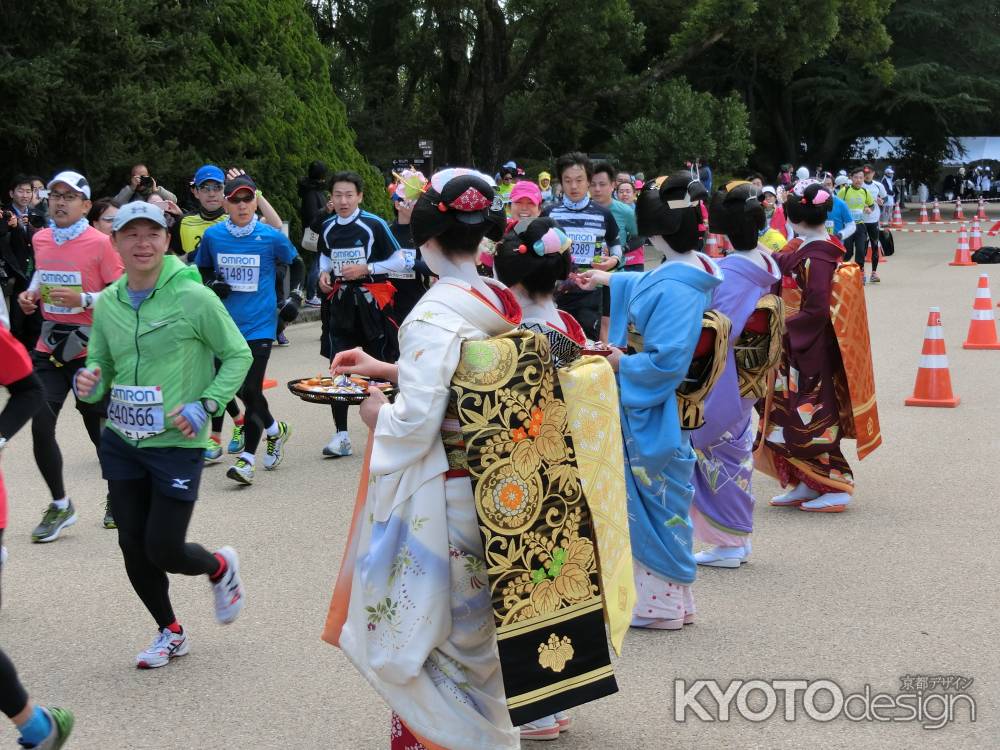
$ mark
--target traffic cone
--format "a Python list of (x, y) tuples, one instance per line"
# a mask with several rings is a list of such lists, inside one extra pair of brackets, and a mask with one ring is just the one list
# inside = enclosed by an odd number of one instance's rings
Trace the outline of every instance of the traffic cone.
[(893, 213), (891, 221), (891, 226), (894, 228), (901, 228), (904, 226), (904, 222), (902, 216), (900, 207), (898, 203), (895, 203)]
[(984, 199), (980, 196), (978, 206), (978, 212), (975, 218), (982, 220), (986, 220), (987, 216), (985, 210), (985, 203)]
[(958, 220), (964, 220), (965, 218), (963, 211), (963, 207), (960, 199), (956, 198), (955, 203), (955, 209), (953, 215), (953, 219)]
[(959, 404), (961, 398), (953, 396), (939, 308), (931, 306), (929, 314), (918, 371), (913, 394), (903, 402), (908, 406), (947, 407), (953, 408)]
[(964, 349), (1000, 349), (1000, 341), (997, 336), (995, 319), (989, 284), (988, 274), (981, 274), (979, 280), (976, 296), (974, 302), (972, 316), (966, 340), (963, 344)]
[(972, 266), (976, 265), (971, 259), (968, 242), (968, 238), (966, 226), (963, 222), (960, 226), (958, 241), (958, 245), (956, 249), (954, 260), (948, 265), (953, 266)]
[(940, 211), (939, 200), (935, 199), (934, 201), (932, 215), (932, 221), (939, 224), (942, 220)]
[(718, 249), (718, 244), (717, 235), (708, 232), (705, 244), (705, 253), (711, 258), (720, 258), (722, 256)]
[(928, 224), (929, 222), (926, 203), (922, 203), (921, 209), (919, 217), (918, 224)]
[(982, 237), (980, 224), (978, 219), (973, 219), (969, 242), (970, 253), (973, 253), (982, 248)]
[(278, 383), (275, 379), (265, 379), (263, 382), (263, 390), (275, 388), (277, 387)]

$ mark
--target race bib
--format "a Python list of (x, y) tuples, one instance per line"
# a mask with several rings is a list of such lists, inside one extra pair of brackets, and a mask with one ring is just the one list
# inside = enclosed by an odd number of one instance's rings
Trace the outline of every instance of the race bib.
[(50, 294), (52, 289), (60, 287), (68, 288), (78, 293), (83, 292), (81, 271), (55, 271), (38, 269), (40, 285), (39, 290), (45, 312), (56, 315), (70, 315), (85, 312), (83, 307), (65, 307), (52, 303)]
[(112, 425), (125, 436), (134, 440), (144, 439), (164, 432), (164, 411), (162, 391), (159, 386), (136, 386), (112, 385), (107, 413)]
[(337, 276), (341, 276), (344, 265), (359, 264), (364, 264), (366, 261), (365, 249), (360, 246), (345, 248), (330, 248), (331, 270), (332, 275)]
[(863, 215), (863, 209), (851, 209), (850, 214), (851, 212), (852, 219), (856, 222), (861, 222)]
[(828, 234), (833, 235), (835, 232), (835, 224), (833, 220), (826, 220), (825, 224)]
[(572, 241), (571, 253), (573, 262), (578, 266), (591, 266), (595, 255), (597, 235), (595, 232), (591, 231), (576, 229), (566, 229), (566, 234)]
[(217, 257), (217, 262), (221, 273), (233, 292), (257, 292), (260, 279), (260, 256), (252, 254), (236, 254), (220, 253)]
[[(412, 269), (416, 259), (416, 250), (404, 248), (400, 251), (406, 261), (407, 267)], [(387, 274), (389, 278), (400, 279), (416, 279), (416, 272), (413, 270), (398, 272), (390, 272)]]

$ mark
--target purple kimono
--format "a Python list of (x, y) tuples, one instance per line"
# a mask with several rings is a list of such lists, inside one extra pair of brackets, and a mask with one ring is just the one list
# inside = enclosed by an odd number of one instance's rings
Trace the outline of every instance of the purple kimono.
[[(752, 532), (754, 499), (751, 493), (751, 480), (753, 469), (751, 415), (756, 399), (741, 397), (734, 357), (734, 346), (761, 297), (769, 293), (781, 275), (776, 263), (767, 255), (763, 256), (771, 270), (767, 271), (748, 258), (735, 254), (718, 261), (725, 278), (715, 290), (711, 307), (727, 316), (732, 322), (726, 368), (706, 399), (704, 425), (690, 434), (698, 463), (693, 478), (695, 493), (693, 502), (696, 510), (711, 527), (725, 535), (743, 536)], [(718, 535), (696, 533), (703, 541), (722, 542)], [(695, 523), (696, 532), (702, 524)]]

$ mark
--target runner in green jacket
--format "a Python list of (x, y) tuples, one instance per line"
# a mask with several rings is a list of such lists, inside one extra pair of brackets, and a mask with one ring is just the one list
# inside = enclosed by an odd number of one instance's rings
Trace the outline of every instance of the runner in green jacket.
[[(125, 274), (102, 294), (95, 311), (86, 364), (77, 374), (73, 386), (81, 400), (92, 402), (110, 394), (107, 428), (102, 435), (100, 453), (103, 475), (107, 479), (127, 573), (134, 589), (157, 623), (158, 633), (151, 646), (135, 658), (138, 668), (157, 668), (188, 652), (189, 642), (171, 607), (166, 574), (208, 575), (214, 591), (216, 620), (224, 624), (234, 621), (245, 602), (235, 549), (224, 547), (214, 554), (185, 540), (203, 467), (202, 451), (208, 444), (208, 418), (221, 413), (244, 379), (252, 358), (244, 339), (217, 296), (202, 284), (199, 272), (168, 253), (169, 241), (165, 216), (155, 205), (137, 201), (121, 207), (113, 225), (112, 241), (124, 261)], [(217, 372), (213, 362), (216, 357), (222, 363)]]

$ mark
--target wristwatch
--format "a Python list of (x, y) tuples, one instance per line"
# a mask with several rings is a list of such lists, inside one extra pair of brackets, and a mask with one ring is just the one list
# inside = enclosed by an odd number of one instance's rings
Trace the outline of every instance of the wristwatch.
[(369, 263), (368, 265), (367, 263), (367, 271), (368, 275), (373, 276), (375, 275), (373, 264)]
[(218, 410), (218, 404), (214, 399), (204, 398), (200, 400), (203, 407), (210, 416), (215, 415)]
[(85, 292), (81, 292), (81, 308), (85, 309), (89, 309), (93, 304), (93, 296), (89, 293)]

